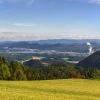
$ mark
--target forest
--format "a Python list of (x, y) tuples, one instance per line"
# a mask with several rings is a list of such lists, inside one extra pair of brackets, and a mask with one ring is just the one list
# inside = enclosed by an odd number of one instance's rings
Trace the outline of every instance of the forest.
[(8, 61), (4, 58), (6, 57), (0, 56), (0, 80), (43, 80), (60, 79), (77, 78), (81, 78), (86, 79), (93, 78), (99, 76), (100, 76), (100, 70), (95, 68), (85, 68), (77, 66), (74, 64), (69, 63), (65, 62), (54, 62), (49, 65), (45, 66), (42, 64), (40, 60), (34, 60), (32, 59), (28, 61), (24, 64), (21, 64), (16, 61), (11, 61), (9, 64)]

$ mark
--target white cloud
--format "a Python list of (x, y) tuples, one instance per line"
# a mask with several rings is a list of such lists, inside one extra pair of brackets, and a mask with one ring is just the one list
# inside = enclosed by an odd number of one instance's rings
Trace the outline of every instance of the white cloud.
[(0, 3), (10, 2), (17, 3), (19, 2), (29, 5), (33, 4), (35, 1), (36, 0), (0, 0)]
[(82, 2), (95, 3), (100, 5), (100, 0), (65, 0), (66, 1), (77, 1), (81, 2), (82, 1)]
[(35, 2), (35, 0), (31, 0), (26, 4), (29, 5), (30, 5)]
[(100, 0), (86, 0), (91, 3), (95, 3), (100, 4)]
[(15, 23), (12, 25), (19, 26), (36, 26), (36, 25), (25, 23)]
[(93, 3), (100, 4), (100, 0), (76, 0), (79, 1), (84, 1), (89, 3)]
[[(30, 5), (33, 4), (36, 0), (0, 0), (0, 3), (3, 3), (3, 2), (21, 2), (31, 6)], [(89, 2), (89, 3), (96, 3), (96, 4), (100, 4), (100, 0), (64, 0), (64, 1), (83, 1), (83, 2), (85, 1), (85, 2)], [(53, 0), (54, 1), (54, 0)], [(56, 0), (55, 0), (56, 1)], [(62, 1), (62, 0), (61, 0)]]

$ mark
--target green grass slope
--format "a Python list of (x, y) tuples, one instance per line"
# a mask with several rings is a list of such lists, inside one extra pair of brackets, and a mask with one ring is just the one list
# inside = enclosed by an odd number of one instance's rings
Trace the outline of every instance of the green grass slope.
[(89, 80), (75, 79), (67, 79), (65, 80), (54, 80), (38, 81), (0, 81), (0, 100), (100, 100), (100, 81)]
[(100, 69), (100, 50), (87, 57), (83, 60), (78, 63), (77, 66), (80, 66), (84, 68), (96, 68)]

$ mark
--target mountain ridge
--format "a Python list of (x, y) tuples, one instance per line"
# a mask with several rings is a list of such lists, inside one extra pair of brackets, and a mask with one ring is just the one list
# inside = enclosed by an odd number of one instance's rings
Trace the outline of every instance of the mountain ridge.
[(76, 65), (79, 66), (80, 66), (84, 68), (95, 68), (100, 69), (100, 50), (98, 51), (97, 51), (92, 54), (81, 61)]

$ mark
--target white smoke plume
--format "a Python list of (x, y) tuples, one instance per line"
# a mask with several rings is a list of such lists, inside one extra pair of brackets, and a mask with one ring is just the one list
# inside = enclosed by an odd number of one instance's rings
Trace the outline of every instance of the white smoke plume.
[(89, 47), (88, 51), (89, 49), (89, 53), (87, 54), (92, 54), (94, 52), (93, 49), (93, 48), (89, 42), (87, 42), (87, 44)]
[(87, 45), (91, 45), (88, 41), (87, 44)]

